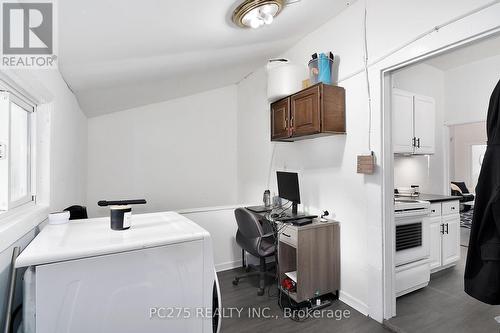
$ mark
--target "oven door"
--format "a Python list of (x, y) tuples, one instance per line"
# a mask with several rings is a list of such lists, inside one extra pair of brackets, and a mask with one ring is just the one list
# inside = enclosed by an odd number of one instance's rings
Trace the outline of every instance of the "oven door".
[(396, 233), (395, 242), (396, 246), (395, 259), (395, 266), (406, 264), (420, 260), (430, 258), (430, 246), (429, 242), (430, 232), (430, 220), (428, 216), (419, 215), (406, 217), (400, 216), (396, 219)]

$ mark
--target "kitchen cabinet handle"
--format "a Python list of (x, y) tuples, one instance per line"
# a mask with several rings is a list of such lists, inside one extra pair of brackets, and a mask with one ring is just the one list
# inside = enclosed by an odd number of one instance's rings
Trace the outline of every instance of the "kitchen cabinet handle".
[(440, 231), (442, 235), (443, 233), (444, 235), (444, 224), (442, 224), (440, 225), (441, 229)]
[(413, 137), (412, 142), (412, 147), (416, 147), (416, 137)]
[(418, 138), (417, 141), (417, 148), (418, 148), (422, 147), (420, 145), (420, 140), (422, 139)]
[(449, 227), (447, 222), (446, 225), (446, 234), (449, 234)]
[(291, 236), (283, 232), (282, 235), (287, 237), (290, 238)]

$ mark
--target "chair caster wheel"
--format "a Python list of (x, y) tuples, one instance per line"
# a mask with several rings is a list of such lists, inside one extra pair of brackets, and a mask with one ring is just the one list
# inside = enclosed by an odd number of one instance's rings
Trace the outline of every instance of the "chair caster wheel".
[(259, 288), (257, 295), (259, 296), (263, 296), (265, 291), (264, 290), (264, 289)]
[(237, 279), (236, 277), (232, 282), (233, 285), (236, 286), (238, 285), (239, 281), (238, 277)]

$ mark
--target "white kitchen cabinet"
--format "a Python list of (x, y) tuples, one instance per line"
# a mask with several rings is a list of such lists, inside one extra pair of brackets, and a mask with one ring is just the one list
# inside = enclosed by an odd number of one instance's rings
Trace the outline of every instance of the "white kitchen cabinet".
[(458, 214), (454, 214), (452, 215), (444, 216), (442, 219), (444, 230), (442, 237), (442, 265), (445, 266), (457, 262), (460, 258), (460, 218)]
[(415, 154), (434, 154), (435, 150), (435, 102), (433, 98), (419, 95), (414, 95), (414, 134), (416, 139), (415, 146)]
[(430, 217), (430, 249), (431, 247), (430, 256), (430, 260), (429, 265), (431, 271), (440, 267), (442, 258), (441, 251), (442, 236), (441, 231), (442, 226), (441, 221), (441, 216), (436, 217)]
[(433, 203), (431, 206), (430, 231), (430, 269), (432, 273), (454, 265), (460, 260), (460, 216), (458, 212), (459, 206), (459, 201), (456, 200), (439, 203)]
[(392, 89), (392, 96), (393, 148), (395, 154), (433, 154), (435, 150), (435, 102), (433, 98), (398, 89)]
[(393, 133), (393, 137), (394, 153), (401, 153), (410, 154), (414, 152), (413, 119), (413, 94), (397, 89), (393, 89), (392, 98)]

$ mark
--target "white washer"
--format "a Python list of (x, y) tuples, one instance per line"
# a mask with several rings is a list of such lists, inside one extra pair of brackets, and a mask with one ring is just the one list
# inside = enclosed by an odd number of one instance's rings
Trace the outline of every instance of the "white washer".
[(25, 289), (24, 332), (52, 333), (65, 332), (79, 333), (98, 332), (106, 333), (147, 332), (213, 332), (213, 325), (211, 316), (214, 294), (221, 295), (218, 291), (214, 293), (214, 267), (211, 237), (208, 232), (192, 221), (174, 212), (152, 213), (132, 216), (132, 228), (122, 231), (111, 231), (109, 218), (103, 218), (73, 221), (64, 225), (47, 225), (16, 260), (16, 268), (30, 266), (25, 284)]

